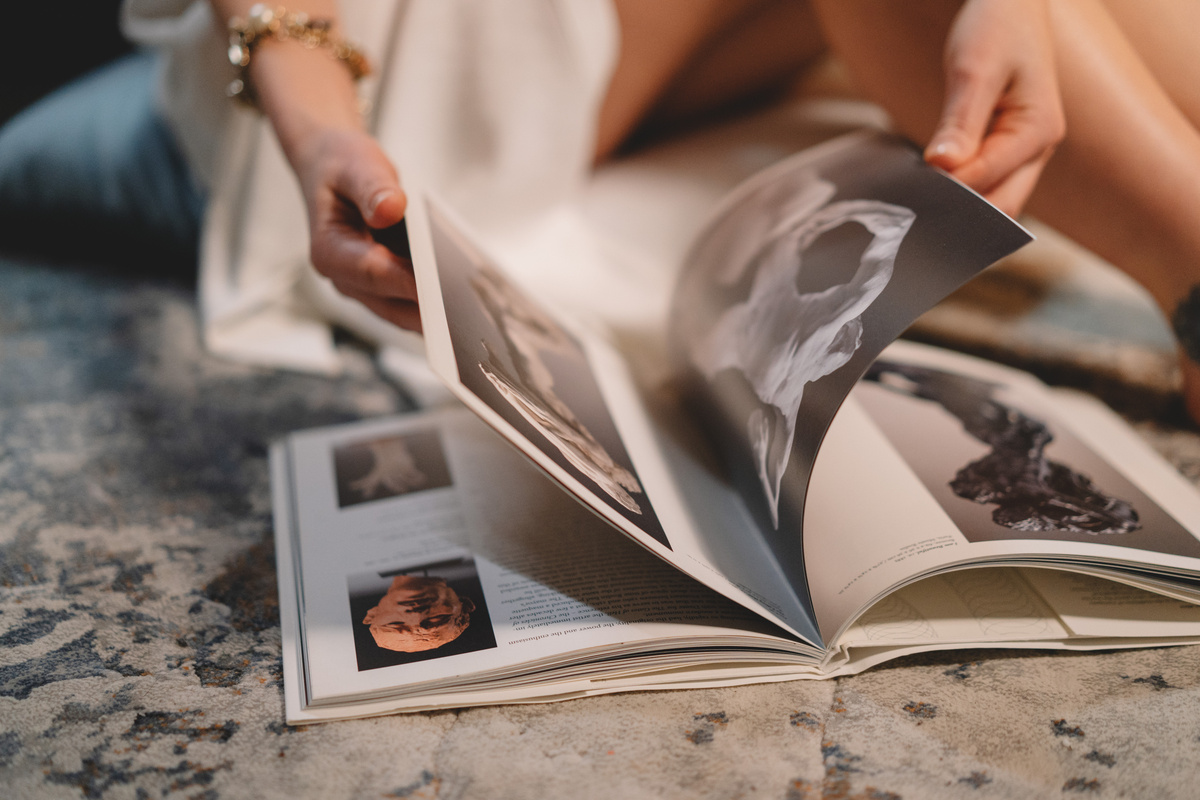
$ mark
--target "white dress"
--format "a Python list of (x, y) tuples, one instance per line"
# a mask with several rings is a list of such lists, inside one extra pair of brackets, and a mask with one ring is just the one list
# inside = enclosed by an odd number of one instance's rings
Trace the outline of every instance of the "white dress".
[[(596, 119), (617, 53), (618, 31), (614, 12), (606, 0), (342, 0), (343, 34), (364, 49), (377, 71), (360, 86), (370, 103), (369, 126), (398, 167), (402, 178), (419, 176), (481, 234), (511, 230), (571, 196), (586, 178), (591, 163)], [(123, 25), (130, 38), (164, 52), (159, 103), (208, 199), (201, 245), (199, 294), (204, 340), (209, 350), (240, 361), (328, 373), (341, 369), (330, 335), (330, 323), (342, 325), (390, 350), (383, 360), (404, 371), (420, 362), (420, 340), (376, 318), (362, 306), (341, 296), (309, 265), (306, 219), (302, 197), (270, 128), (261, 117), (230, 102), (223, 91), (233, 74), (225, 59), (226, 41), (204, 0), (124, 0)]]

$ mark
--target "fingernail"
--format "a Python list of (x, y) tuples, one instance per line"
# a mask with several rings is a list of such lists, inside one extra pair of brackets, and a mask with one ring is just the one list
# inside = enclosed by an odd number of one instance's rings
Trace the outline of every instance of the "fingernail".
[(380, 204), (389, 197), (394, 194), (394, 190), (390, 189), (383, 189), (376, 193), (370, 200), (368, 206), (368, 216), (373, 217)]
[(931, 143), (927, 150), (928, 157), (947, 157), (951, 158), (958, 154), (958, 148), (956, 144), (953, 140), (944, 140)]

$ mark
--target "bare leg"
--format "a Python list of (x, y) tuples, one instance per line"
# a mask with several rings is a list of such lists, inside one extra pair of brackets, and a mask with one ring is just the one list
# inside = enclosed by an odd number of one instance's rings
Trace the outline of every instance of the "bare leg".
[(713, 37), (683, 66), (675, 80), (668, 86), (645, 120), (646, 125), (653, 127), (657, 124), (668, 129), (704, 122), (719, 114), (738, 112), (778, 97), (793, 86), (804, 69), (826, 52), (823, 36), (811, 5), (795, 0), (767, 0), (749, 9), (726, 30)]
[(822, 37), (809, 5), (795, 0), (615, 0), (621, 31), (621, 54), (599, 119), (596, 160), (607, 158), (643, 125), (663, 129), (698, 120), (731, 104), (779, 86), (824, 50)]
[[(1156, 67), (1172, 80), (1160, 82), (1099, 0), (1063, 0), (1052, 5), (1052, 22), (1067, 123), (1067, 137), (1048, 165), (1028, 205), (1032, 213), (1121, 268), (1145, 286), (1169, 318), (1200, 279), (1200, 133), (1175, 100), (1185, 104), (1197, 71), (1172, 63), (1161, 46)], [(901, 131), (922, 144), (931, 133), (941, 108), (943, 83), (941, 46), (959, 2), (921, 3), (921, 11), (884, 0), (816, 0), (831, 48), (841, 56), (866, 93), (885, 105)], [(1182, 361), (1187, 406), (1192, 416), (1200, 421), (1200, 365), (1184, 354)], [(1154, 24), (1181, 39), (1196, 28), (1167, 26), (1159, 18)], [(1141, 2), (1133, 14), (1146, 12)], [(1155, 5), (1171, 5), (1167, 0), (1156, 0)]]
[(1197, 47), (1197, 37), (1200, 33), (1200, 4), (1190, 0), (1102, 0), (1110, 14), (1172, 100), (1196, 127), (1200, 128), (1200, 53)]
[[(1200, 133), (1148, 68), (1113, 19), (1097, 1), (1077, 0), (1054, 6), (1053, 16), (1060, 53), (1059, 66), (1068, 121), (1068, 137), (1050, 163), (1030, 204), (1030, 211), (1123, 269), (1148, 289), (1169, 319), (1200, 280)], [(1185, 402), (1192, 417), (1200, 421), (1200, 364), (1181, 350)], [(1196, 29), (1174, 29), (1179, 38)], [(1195, 77), (1195, 71), (1177, 77)]]
[(830, 48), (844, 63), (859, 89), (887, 110), (899, 131), (922, 145), (933, 132), (941, 110), (944, 93), (944, 77), (942, 67), (942, 47), (954, 16), (962, 0), (927, 1), (919, 3), (898, 3), (893, 0), (812, 0)]
[[(1028, 205), (1031, 212), (1129, 273), (1149, 290), (1169, 319), (1200, 281), (1200, 80), (1200, 57), (1193, 53), (1186, 34), (1200, 29), (1200, 6), (1185, 0), (1062, 0), (1051, 7), (1068, 136), (1051, 161)], [(774, 0), (689, 0), (649, 3), (639, 0), (617, 0), (624, 38), (622, 55), (601, 120), (598, 159), (610, 153), (647, 117), (689, 116), (777, 78), (819, 52), (824, 44), (809, 22), (810, 4), (792, 2), (783, 7)], [(943, 43), (962, 0), (928, 0), (915, 4), (881, 0), (811, 0), (826, 43), (845, 63), (863, 91), (887, 109), (901, 132), (924, 144), (941, 114), (944, 94)], [(1192, 416), (1200, 421), (1200, 363), (1182, 353), (1185, 399)]]

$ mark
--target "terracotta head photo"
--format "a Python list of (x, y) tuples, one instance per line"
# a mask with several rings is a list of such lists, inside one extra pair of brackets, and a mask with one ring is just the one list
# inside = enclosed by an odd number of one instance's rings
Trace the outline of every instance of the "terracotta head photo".
[(461, 598), (443, 578), (405, 575), (394, 576), (388, 590), (375, 606), (368, 610), (362, 622), (370, 627), (370, 633), (378, 646), (388, 650), (411, 653), (435, 649), (455, 640), (466, 630), (470, 622), (470, 613), (476, 609), (470, 598)]

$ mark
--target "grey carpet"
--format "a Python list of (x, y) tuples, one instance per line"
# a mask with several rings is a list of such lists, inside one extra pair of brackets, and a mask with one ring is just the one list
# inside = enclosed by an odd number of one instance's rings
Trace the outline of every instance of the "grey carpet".
[[(267, 442), (290, 430), (404, 410), (405, 398), (377, 375), (367, 354), (347, 342), (348, 375), (327, 379), (229, 365), (205, 354), (198, 343), (193, 295), (172, 281), (77, 270), (11, 257), (0, 261), (0, 793), (9, 798), (535, 798), (539, 797), (854, 798), (1196, 797), (1200, 758), (1200, 647), (1084, 655), (978, 651), (914, 657), (842, 680), (613, 696), (554, 704), (473, 709), (290, 728), (283, 724), (278, 621), (266, 457)], [(1191, 478), (1200, 473), (1200, 437), (1178, 423), (1162, 335), (1131, 346), (1126, 307), (1122, 331), (1084, 331), (1070, 340), (1069, 314), (1055, 310), (1061, 336), (1047, 338), (1038, 316), (1057, 291), (1045, 286), (988, 323), (987, 309), (1008, 307), (967, 293), (922, 322), (913, 335), (998, 355), (1098, 391), (1136, 417), (1140, 431)], [(954, 322), (964, 312), (980, 330)]]

